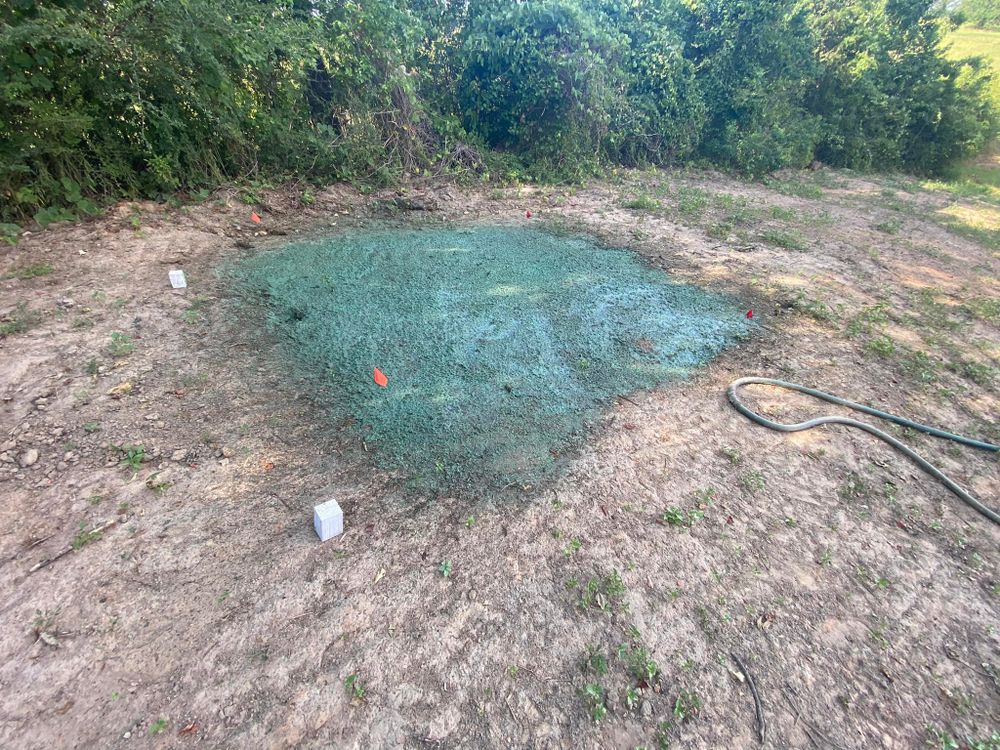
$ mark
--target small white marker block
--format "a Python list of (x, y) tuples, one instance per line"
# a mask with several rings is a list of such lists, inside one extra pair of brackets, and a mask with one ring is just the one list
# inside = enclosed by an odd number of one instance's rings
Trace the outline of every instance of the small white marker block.
[(343, 533), (343, 512), (336, 500), (332, 499), (321, 504), (314, 506), (314, 528), (322, 542)]
[(186, 279), (183, 270), (170, 270), (168, 274), (171, 285), (173, 289), (187, 288)]

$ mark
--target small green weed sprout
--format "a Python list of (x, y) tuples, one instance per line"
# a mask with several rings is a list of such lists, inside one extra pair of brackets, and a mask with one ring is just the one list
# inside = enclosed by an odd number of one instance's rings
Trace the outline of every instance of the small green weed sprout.
[(765, 479), (761, 471), (756, 469), (752, 469), (744, 472), (740, 476), (740, 482), (744, 489), (751, 494), (756, 494), (764, 489), (766, 484)]
[(592, 719), (596, 724), (603, 720), (607, 714), (607, 709), (605, 703), (605, 688), (598, 683), (589, 683), (583, 689), (583, 695), (588, 707)]
[(614, 604), (622, 602), (627, 590), (621, 575), (617, 570), (602, 578), (596, 577), (591, 577), (582, 589), (578, 605), (582, 609), (589, 609), (595, 607), (603, 612), (610, 612)]
[(597, 646), (592, 646), (588, 645), (586, 651), (584, 661), (584, 667), (585, 671), (589, 670), (603, 676), (607, 674), (608, 670), (608, 661), (603, 651)]
[(88, 530), (88, 526), (87, 522), (82, 521), (77, 532), (71, 541), (71, 546), (74, 551), (78, 551), (88, 544), (101, 539), (101, 533), (93, 530)]
[(734, 465), (738, 465), (742, 463), (743, 459), (743, 455), (738, 449), (731, 447), (723, 447), (720, 452), (726, 458)]
[(123, 357), (134, 352), (135, 346), (131, 338), (123, 333), (116, 331), (111, 334), (110, 342), (107, 347), (109, 353), (114, 357)]
[(39, 263), (16, 269), (9, 274), (7, 278), (14, 278), (22, 280), (28, 280), (48, 275), (53, 272), (53, 267), (46, 263)]
[(799, 252), (805, 252), (808, 248), (803, 238), (797, 234), (790, 232), (772, 229), (764, 232), (759, 237), (764, 241), (775, 246)]
[(366, 694), (366, 690), (360, 681), (357, 674), (350, 674), (345, 680), (345, 689), (350, 699), (353, 704), (358, 704), (364, 701)]
[(675, 702), (673, 710), (673, 714), (676, 720), (680, 722), (697, 717), (703, 705), (702, 698), (696, 693), (682, 688)]
[(112, 445), (112, 450), (118, 454), (120, 463), (125, 465), (135, 473), (138, 472), (142, 464), (146, 457), (146, 452), (144, 446), (140, 445)]
[(640, 211), (654, 211), (660, 209), (660, 203), (653, 197), (645, 193), (641, 193), (633, 197), (624, 201), (622, 205), (625, 209)]

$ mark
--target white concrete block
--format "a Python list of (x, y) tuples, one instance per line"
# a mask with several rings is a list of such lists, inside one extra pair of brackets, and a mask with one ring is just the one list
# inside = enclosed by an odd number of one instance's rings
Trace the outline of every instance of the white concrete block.
[(343, 533), (343, 512), (336, 500), (332, 499), (314, 507), (314, 528), (322, 542)]
[(168, 275), (172, 288), (177, 289), (187, 287), (186, 280), (183, 270), (170, 270)]

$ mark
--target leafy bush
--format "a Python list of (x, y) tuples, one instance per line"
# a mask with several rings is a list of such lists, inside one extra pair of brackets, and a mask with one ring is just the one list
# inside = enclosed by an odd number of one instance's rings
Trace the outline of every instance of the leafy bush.
[(559, 175), (596, 166), (600, 144), (608, 129), (611, 88), (608, 75), (617, 53), (611, 37), (599, 29), (593, 16), (584, 12), (578, 3), (567, 0), (545, 0), (523, 3), (482, 3), (470, 20), (462, 51), (462, 69), (458, 95), (464, 125), (492, 147), (517, 152), (544, 171)]
[(709, 113), (701, 149), (706, 157), (756, 175), (787, 166), (805, 166), (813, 157), (813, 149), (818, 138), (819, 120), (804, 108), (805, 92), (815, 77), (817, 66), (813, 56), (814, 44), (804, 7), (795, 0), (686, 0), (680, 15), (685, 27), (686, 55), (692, 61)]
[(0, 220), (35, 214), (43, 224), (97, 211), (96, 200), (141, 196), (156, 197), (241, 176), (297, 174), (333, 179), (384, 173), (408, 167), (421, 158), (420, 118), (408, 77), (399, 65), (416, 41), (413, 19), (392, 0), (321, 4), (220, 0), (154, 3), (143, 0), (125, 0), (119, 3), (15, 2), (0, 10)]
[[(181, 2), (65, 0), (12, 0), (0, 6), (0, 239), (10, 243), (28, 218), (44, 226), (97, 213), (102, 203), (123, 198), (166, 198), (177, 192), (197, 194), (226, 180), (278, 180), (291, 174), (316, 183), (343, 179), (386, 184), (406, 173), (427, 170), (548, 179), (583, 178), (604, 163), (638, 165), (701, 158), (757, 175), (818, 158), (836, 165), (936, 172), (983, 147), (997, 132), (997, 116), (988, 99), (990, 72), (982, 60), (947, 61), (940, 41), (945, 22), (928, 0), (483, 0), (471, 3), (433, 0), (185, 0)], [(997, 0), (967, 0), (961, 7), (972, 22), (995, 23)]]
[(822, 139), (817, 150), (820, 159), (836, 165), (866, 168), (889, 168), (901, 166), (919, 172), (939, 172), (951, 162), (980, 150), (996, 131), (995, 116), (989, 98), (989, 70), (979, 61), (952, 62), (941, 56), (942, 23), (931, 12), (931, 0), (850, 0), (812, 0), (811, 24), (818, 39), (821, 72), (809, 103), (822, 120)]
[(707, 112), (695, 75), (694, 65), (683, 57), (684, 41), (677, 32), (671, 6), (663, 2), (636, 3), (625, 0), (605, 0), (597, 4), (601, 27), (615, 29), (624, 50), (614, 73), (615, 91), (611, 100), (610, 123), (602, 154), (612, 161), (630, 166), (668, 163), (689, 155), (698, 145)]
[(1000, 30), (1000, 0), (963, 0), (960, 7), (960, 11), (966, 20), (974, 26), (985, 29)]

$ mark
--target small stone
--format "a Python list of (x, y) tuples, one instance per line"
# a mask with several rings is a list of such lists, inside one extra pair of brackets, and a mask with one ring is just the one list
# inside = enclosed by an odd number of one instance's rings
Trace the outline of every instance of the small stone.
[(188, 456), (188, 451), (185, 449), (176, 449), (171, 455), (171, 460), (178, 462), (181, 462), (186, 460)]
[(39, 453), (37, 449), (32, 448), (22, 453), (19, 459), (19, 465), (24, 468), (34, 465), (39, 460)]
[(232, 458), (235, 453), (234, 449), (228, 446), (223, 446), (220, 452), (222, 457), (227, 458)]
[(4, 452), (11, 451), (15, 449), (17, 444), (15, 440), (9, 440), (1, 445), (0, 446), (0, 452)]
[(7, 463), (14, 463), (15, 459), (11, 456), (9, 452), (0, 453), (0, 462)]
[(145, 416), (145, 419), (149, 421), (154, 421), (159, 419), (160, 417), (159, 413), (154, 412)]
[(123, 735), (123, 739), (130, 739), (131, 735), (132, 735), (131, 731), (126, 731)]
[(68, 468), (68, 464), (65, 462), (58, 462), (56, 466), (57, 471), (64, 471)]

